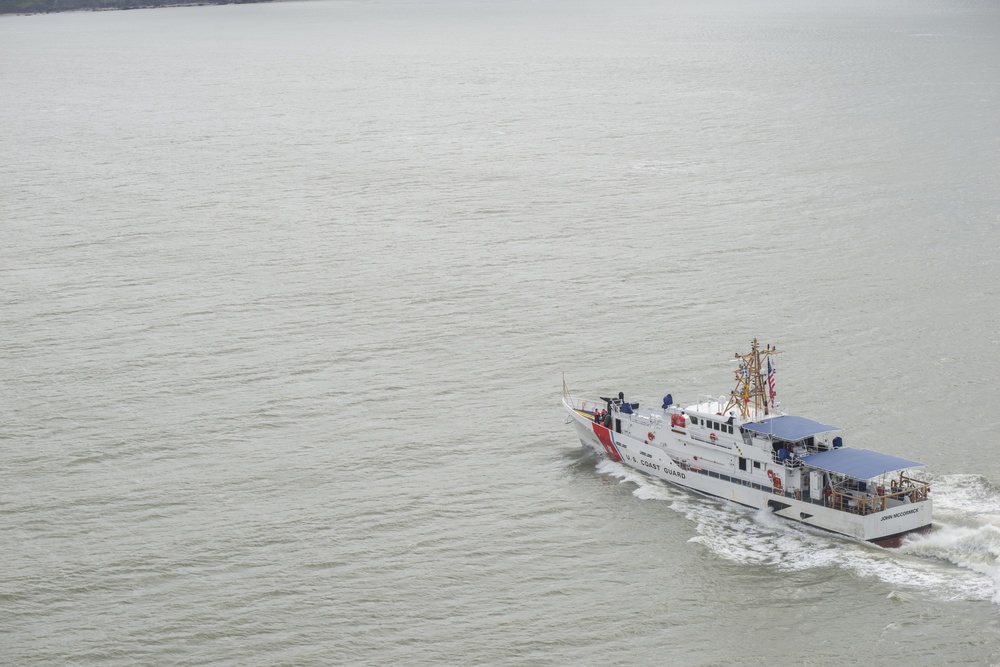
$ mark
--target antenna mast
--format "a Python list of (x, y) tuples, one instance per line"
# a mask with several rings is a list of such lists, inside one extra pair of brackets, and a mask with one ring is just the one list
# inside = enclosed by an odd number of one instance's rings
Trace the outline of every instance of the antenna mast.
[(757, 338), (753, 339), (751, 352), (743, 355), (736, 353), (735, 358), (740, 361), (735, 373), (736, 385), (722, 414), (728, 413), (731, 409), (736, 408), (744, 420), (758, 419), (771, 414), (769, 407), (769, 390), (767, 380), (767, 358), (771, 355), (780, 353), (769, 345), (763, 350), (759, 348)]

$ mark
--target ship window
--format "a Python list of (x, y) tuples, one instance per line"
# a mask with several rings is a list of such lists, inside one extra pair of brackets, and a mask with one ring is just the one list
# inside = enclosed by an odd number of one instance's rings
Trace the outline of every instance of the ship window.
[(727, 425), (727, 429), (726, 429), (729, 434), (733, 434), (733, 429), (732, 425)]
[(712, 422), (712, 428), (715, 430), (719, 430), (719, 424), (716, 422)]
[(759, 469), (760, 469), (761, 465), (759, 461), (754, 461), (754, 468)]

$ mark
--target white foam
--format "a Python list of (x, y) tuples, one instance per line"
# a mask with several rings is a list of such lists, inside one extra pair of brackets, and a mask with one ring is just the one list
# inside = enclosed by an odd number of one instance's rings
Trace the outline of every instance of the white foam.
[(601, 473), (620, 479), (624, 482), (634, 483), (638, 486), (654, 485), (656, 480), (625, 465), (614, 461), (608, 458), (603, 458), (596, 464), (596, 470)]
[(931, 557), (952, 563), (960, 567), (979, 574), (988, 579), (991, 585), (989, 596), (994, 603), (1000, 604), (1000, 527), (992, 525), (984, 525), (976, 527), (947, 525), (941, 525), (931, 533), (917, 537), (908, 541), (900, 548), (903, 552), (925, 557)]
[(1000, 523), (1000, 491), (988, 482), (980, 475), (949, 475), (932, 479), (932, 495), (935, 513), (939, 512), (959, 515), (977, 522), (987, 520), (991, 523)]
[(604, 458), (596, 466), (597, 471), (617, 478), (621, 480), (636, 485), (633, 495), (643, 500), (671, 500), (678, 491), (658, 480), (635, 470), (621, 463)]
[(753, 510), (729, 503), (715, 501), (682, 490), (606, 459), (597, 464), (597, 471), (636, 485), (634, 495), (642, 500), (667, 501), (671, 509), (682, 514), (693, 523), (698, 536), (690, 538), (689, 543), (701, 545), (719, 557), (739, 563), (768, 566), (787, 571), (832, 567), (850, 571), (859, 576), (870, 577), (903, 589), (927, 591), (943, 599), (989, 600), (1000, 605), (1000, 527), (991, 521), (1000, 518), (1000, 494), (979, 476), (949, 476), (933, 480), (935, 511), (942, 505), (949, 516), (956, 515), (964, 526), (935, 521), (935, 529), (930, 533), (911, 538), (899, 549), (889, 550), (858, 542), (776, 517), (768, 510)]

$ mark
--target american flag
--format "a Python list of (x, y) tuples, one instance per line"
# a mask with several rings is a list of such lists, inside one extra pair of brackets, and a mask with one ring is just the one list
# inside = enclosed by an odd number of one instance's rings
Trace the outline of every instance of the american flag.
[(768, 374), (767, 379), (769, 390), (770, 401), (772, 406), (774, 405), (775, 393), (775, 382), (774, 369), (773, 369), (770, 357), (768, 357), (768, 364), (767, 362)]

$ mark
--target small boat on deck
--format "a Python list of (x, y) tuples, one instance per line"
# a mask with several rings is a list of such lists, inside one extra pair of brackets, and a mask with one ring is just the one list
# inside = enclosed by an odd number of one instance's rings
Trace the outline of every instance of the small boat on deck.
[(708, 398), (690, 405), (677, 405), (668, 393), (661, 406), (643, 406), (619, 396), (582, 399), (570, 395), (564, 379), (562, 401), (582, 444), (623, 464), (676, 485), (754, 508), (770, 508), (775, 515), (842, 535), (888, 547), (897, 547), (906, 535), (931, 529), (931, 485), (913, 475), (925, 464), (878, 452), (844, 447), (840, 428), (781, 412), (776, 405), (773, 356), (779, 352), (769, 346), (762, 349), (754, 339), (749, 354), (737, 354), (736, 387), (728, 397)]

